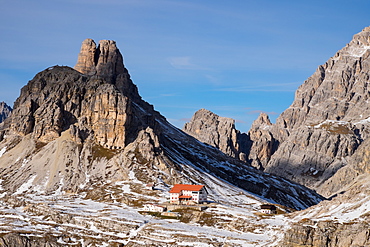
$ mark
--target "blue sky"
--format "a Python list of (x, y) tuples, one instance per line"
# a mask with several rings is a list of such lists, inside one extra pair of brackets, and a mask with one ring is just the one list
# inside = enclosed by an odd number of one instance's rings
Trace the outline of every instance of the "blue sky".
[(206, 108), (219, 115), (236, 119), (237, 128), (244, 132), (248, 131), (252, 122), (257, 118), (260, 112), (267, 112), (273, 120), (292, 103), (295, 91), (316, 69), (350, 41), (354, 35), (370, 24), (370, 0), (275, 1), (271, 0), (249, 1), (232, 0), (228, 1), (212, 0), (62, 0), (44, 1), (14, 0), (10, 1), (0, 0), (2, 13), (0, 17), (0, 101), (4, 101), (11, 105), (19, 95), (20, 89), (37, 73), (52, 65), (65, 65), (73, 67), (76, 63), (81, 43), (86, 38), (92, 38), (97, 42), (102, 39), (115, 40), (124, 58), (125, 64), (143, 99), (154, 105), (171, 123), (180, 128), (199, 108)]

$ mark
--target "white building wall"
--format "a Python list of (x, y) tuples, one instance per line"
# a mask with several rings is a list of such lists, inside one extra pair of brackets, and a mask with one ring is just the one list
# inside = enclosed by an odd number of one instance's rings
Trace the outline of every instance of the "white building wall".
[(179, 199), (180, 194), (178, 193), (171, 193), (170, 196), (170, 202), (172, 203), (176, 203), (180, 200)]
[(192, 198), (189, 202), (195, 203), (199, 203), (206, 202), (207, 200), (207, 193), (205, 189), (203, 188), (202, 187), (201, 191), (197, 191), (196, 193), (193, 193), (193, 191), (184, 190), (179, 193), (171, 193), (170, 196), (170, 203), (179, 203), (179, 196), (191, 196)]
[(147, 204), (146, 206), (145, 204), (143, 209), (144, 211), (155, 212), (163, 212), (164, 210), (164, 208), (160, 206), (156, 205)]

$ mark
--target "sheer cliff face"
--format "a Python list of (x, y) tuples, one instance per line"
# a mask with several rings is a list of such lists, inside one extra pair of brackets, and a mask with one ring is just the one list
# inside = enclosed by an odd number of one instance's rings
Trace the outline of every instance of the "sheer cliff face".
[[(62, 132), (68, 129), (72, 126), (78, 126), (81, 133), (76, 133), (76, 138), (80, 138), (84, 139), (83, 131), (88, 131), (84, 134), (92, 134), (100, 145), (108, 148), (125, 146), (126, 129), (130, 120), (129, 116), (130, 112), (129, 99), (125, 96), (119, 93), (118, 89), (112, 84), (105, 84), (102, 80), (96, 79), (88, 80), (85, 76), (70, 68), (66, 67), (55, 67), (40, 73), (23, 88), (21, 95), (17, 100), (15, 104), (14, 113), (11, 123), (11, 130), (22, 135), (32, 134), (34, 138), (41, 142), (47, 143), (56, 139), (60, 136)], [(44, 81), (47, 77), (47, 83)]]
[(74, 68), (78, 71), (84, 74), (91, 75), (109, 76), (113, 76), (125, 73), (125, 69), (123, 65), (123, 59), (121, 54), (116, 46), (116, 42), (111, 40), (101, 40), (96, 48), (96, 43), (91, 39), (86, 39), (82, 44), (80, 54), (79, 54), (77, 63)]
[[(301, 209), (317, 203), (324, 198), (313, 191), (280, 178), (264, 174), (248, 166), (239, 160), (227, 156), (218, 150), (202, 143), (174, 127), (149, 104), (142, 100), (123, 63), (122, 56), (114, 41), (100, 41), (97, 47), (93, 40), (88, 39), (83, 42), (75, 69), (63, 66), (54, 66), (39, 73), (24, 87), (15, 103), (12, 115), (7, 122), (0, 130), (0, 174), (2, 187), (11, 193), (22, 193), (32, 188), (48, 193), (59, 191), (77, 192), (90, 189), (92, 185), (126, 180), (130, 174), (135, 174), (142, 183), (161, 183), (165, 185), (179, 183), (198, 183), (207, 185), (211, 194), (215, 183), (226, 181), (257, 195), (292, 208)], [(233, 120), (219, 117), (219, 131), (230, 128), (234, 130), (227, 133), (228, 138), (222, 138), (217, 142), (220, 147), (233, 142), (238, 134), (233, 127)], [(229, 150), (239, 156), (238, 143), (234, 143), (235, 148)]]
[(128, 130), (136, 124), (131, 117), (131, 99), (137, 100), (141, 99), (136, 88), (122, 62), (122, 56), (116, 46), (114, 41), (101, 41), (96, 49), (94, 41), (88, 39), (83, 42), (77, 63), (75, 67), (80, 73), (70, 68), (56, 66), (39, 73), (23, 88), (20, 96), (15, 103), (14, 116), (11, 123), (11, 129), (17, 133), (24, 135), (31, 133), (38, 141), (46, 143), (54, 140), (60, 136), (63, 131), (78, 126), (75, 138), (82, 140), (91, 134), (99, 145), (109, 149), (119, 149), (125, 147), (128, 135)]
[(241, 133), (235, 129), (235, 124), (233, 119), (219, 116), (205, 109), (201, 109), (194, 114), (190, 122), (185, 124), (183, 130), (187, 133), (193, 136), (202, 142), (206, 143), (219, 149), (226, 154), (232, 157), (237, 158), (243, 161), (246, 161), (246, 148), (244, 143), (240, 146)]
[(366, 103), (369, 98), (369, 84), (368, 86), (370, 67), (370, 27), (367, 27), (361, 32), (355, 35), (352, 40), (348, 45), (338, 52), (323, 65), (319, 66), (315, 73), (297, 90), (295, 99), (293, 103), (279, 118), (278, 123), (289, 129), (299, 128), (302, 125), (316, 125), (326, 120), (346, 121), (357, 122), (365, 119), (370, 116), (370, 110)]
[(185, 132), (201, 141), (217, 148), (228, 155), (250, 164), (258, 169), (263, 170), (265, 165), (267, 164), (277, 147), (278, 142), (271, 133), (271, 129), (273, 126), (266, 114), (262, 113), (259, 117), (253, 124), (248, 134), (242, 133), (235, 129), (234, 119), (219, 116), (214, 113), (204, 109), (201, 109), (194, 114), (190, 122), (186, 123), (183, 129)]
[(369, 135), (370, 128), (369, 124), (370, 110), (368, 103), (369, 98), (370, 58), (370, 27), (355, 35), (350, 43), (317, 69), (315, 73), (297, 90), (294, 103), (277, 118), (276, 129), (285, 129), (290, 133), (288, 137), (282, 139), (278, 150), (267, 165), (266, 170), (272, 173), (278, 174), (317, 189), (326, 195), (336, 193), (327, 189), (322, 183), (332, 176), (342, 167), (347, 165), (347, 157), (351, 156), (361, 144)]

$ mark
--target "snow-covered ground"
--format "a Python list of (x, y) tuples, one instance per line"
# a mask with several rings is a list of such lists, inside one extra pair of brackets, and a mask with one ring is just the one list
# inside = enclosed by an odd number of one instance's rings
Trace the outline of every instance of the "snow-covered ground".
[(0, 151), (0, 158), (6, 151), (7, 147), (3, 147)]
[[(139, 213), (143, 204), (148, 202), (157, 203), (163, 203), (168, 195), (168, 191), (165, 186), (159, 186), (154, 190), (148, 190), (131, 172), (129, 181), (121, 181), (107, 184), (100, 188), (86, 190), (78, 195), (60, 194), (47, 195), (27, 192), (30, 184), (29, 180), (16, 194), (4, 196), (0, 205), (0, 232), (4, 233), (15, 231), (23, 234), (42, 237), (46, 235), (58, 237), (58, 243), (77, 244), (84, 246), (109, 246), (114, 243), (129, 244), (136, 244), (133, 246), (145, 246), (149, 243), (153, 243), (174, 246), (212, 246), (216, 243), (226, 243), (230, 246), (274, 246), (283, 235), (283, 230), (288, 226), (289, 220), (283, 215), (267, 216), (259, 213), (259, 207), (263, 202), (239, 189), (216, 181), (207, 181), (213, 184), (211, 199), (218, 199), (221, 203), (211, 203), (205, 211), (182, 211), (181, 213), (192, 217), (185, 219), (165, 219)], [(98, 189), (98, 193), (93, 192)]]
[[(57, 238), (58, 243), (71, 245), (75, 244), (81, 246), (111, 246), (117, 244), (121, 244), (133, 246), (146, 246), (153, 243), (159, 246), (224, 246), (275, 246), (283, 237), (286, 230), (290, 228), (291, 224), (307, 219), (314, 221), (335, 221), (341, 223), (351, 222), (364, 219), (364, 215), (370, 215), (370, 202), (368, 194), (359, 194), (356, 201), (341, 201), (341, 195), (331, 201), (325, 201), (311, 208), (291, 214), (281, 214), (269, 216), (259, 213), (260, 205), (268, 202), (226, 182), (209, 175), (202, 178), (209, 194), (210, 203), (205, 211), (198, 211), (190, 209), (180, 210), (181, 217), (175, 218), (165, 218), (146, 215), (141, 212), (143, 205), (148, 203), (165, 204), (169, 195), (170, 186), (158, 181), (153, 190), (148, 189), (146, 185), (139, 180), (134, 172), (130, 172), (127, 181), (109, 181), (105, 184), (94, 187), (93, 185), (87, 186), (77, 194), (69, 194), (63, 191), (49, 195), (32, 185), (32, 175), (14, 194), (7, 194), (0, 182), (0, 232), (4, 234), (10, 232), (16, 232), (26, 236), (44, 237), (49, 236)], [(187, 172), (196, 176), (198, 171), (189, 167)]]

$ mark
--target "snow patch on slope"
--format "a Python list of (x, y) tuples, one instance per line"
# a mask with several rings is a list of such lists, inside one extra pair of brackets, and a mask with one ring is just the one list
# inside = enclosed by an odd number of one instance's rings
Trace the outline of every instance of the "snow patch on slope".
[(370, 117), (367, 118), (362, 120), (361, 120), (353, 124), (356, 124), (354, 125), (361, 124), (369, 124), (370, 122)]
[(38, 175), (33, 175), (27, 182), (21, 185), (13, 195), (18, 195), (28, 190), (32, 187), (33, 182), (37, 176)]
[(3, 147), (0, 151), (0, 157), (2, 157), (2, 156), (6, 151), (7, 147)]
[(362, 57), (370, 48), (370, 46), (366, 46), (356, 47), (353, 46), (349, 47), (347, 51), (348, 51), (349, 55), (351, 55), (353, 57)]

